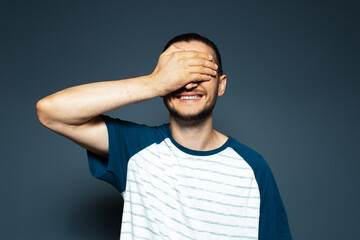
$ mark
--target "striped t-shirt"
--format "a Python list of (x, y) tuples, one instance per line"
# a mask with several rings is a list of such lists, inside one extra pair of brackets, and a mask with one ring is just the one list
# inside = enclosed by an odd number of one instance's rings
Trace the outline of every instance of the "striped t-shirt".
[(122, 193), (124, 200), (124, 204), (120, 237), (121, 240), (145, 239), (189, 240), (235, 239), (286, 240), (291, 239), (286, 213), (276, 183), (269, 167), (263, 158), (259, 154), (230, 137), (224, 145), (217, 149), (209, 151), (197, 151), (186, 148), (178, 144), (172, 137), (168, 124), (157, 127), (151, 127), (121, 120), (102, 115), (107, 127), (109, 138), (109, 158), (103, 158), (88, 151), (89, 166), (92, 175), (108, 182), (118, 189)]

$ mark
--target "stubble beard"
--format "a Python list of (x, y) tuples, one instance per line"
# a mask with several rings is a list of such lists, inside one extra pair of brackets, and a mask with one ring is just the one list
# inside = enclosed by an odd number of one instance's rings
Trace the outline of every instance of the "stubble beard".
[(213, 101), (210, 106), (205, 107), (200, 111), (196, 113), (188, 113), (186, 114), (181, 112), (174, 108), (169, 105), (167, 99), (169, 97), (164, 97), (163, 100), (165, 105), (169, 112), (171, 116), (177, 119), (185, 122), (192, 123), (198, 122), (208, 118), (208, 117), (212, 115), (212, 112), (214, 107), (216, 103), (217, 98), (215, 94), (215, 97)]

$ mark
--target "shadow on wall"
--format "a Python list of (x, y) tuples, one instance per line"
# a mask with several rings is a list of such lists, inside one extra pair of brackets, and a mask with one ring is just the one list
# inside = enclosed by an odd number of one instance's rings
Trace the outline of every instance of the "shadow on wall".
[(112, 195), (110, 196), (100, 196), (97, 198), (89, 198), (83, 201), (80, 201), (73, 209), (69, 209), (68, 218), (68, 222), (66, 223), (67, 231), (73, 236), (79, 239), (119, 239), (122, 213), (123, 209), (123, 198), (119, 195)]

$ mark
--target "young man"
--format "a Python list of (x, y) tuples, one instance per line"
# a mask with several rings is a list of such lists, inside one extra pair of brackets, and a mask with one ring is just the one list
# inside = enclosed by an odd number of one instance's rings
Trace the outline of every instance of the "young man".
[[(226, 75), (222, 74), (221, 58), (217, 47), (209, 40), (197, 34), (184, 34), (176, 37), (169, 42), (160, 57), (154, 71), (149, 75), (124, 80), (100, 82), (82, 85), (63, 90), (40, 100), (37, 105), (38, 116), (41, 123), (48, 128), (74, 141), (87, 149), (90, 169), (94, 176), (110, 183), (122, 193), (124, 198), (124, 206), (120, 239), (169, 239), (173, 240), (186, 239), (237, 239), (286, 240), (291, 239), (286, 213), (274, 178), (268, 165), (259, 154), (228, 136), (212, 129), (212, 112), (217, 96), (223, 96), (226, 85)], [(101, 115), (122, 106), (162, 95), (165, 104), (170, 113), (170, 123), (154, 128)]]

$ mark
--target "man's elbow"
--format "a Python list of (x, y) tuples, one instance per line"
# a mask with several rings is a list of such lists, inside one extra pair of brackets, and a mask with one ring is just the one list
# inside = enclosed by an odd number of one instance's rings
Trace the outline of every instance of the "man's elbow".
[(51, 107), (49, 101), (50, 100), (42, 99), (38, 101), (36, 105), (37, 116), (40, 123), (46, 127), (50, 129), (53, 122), (51, 119)]

